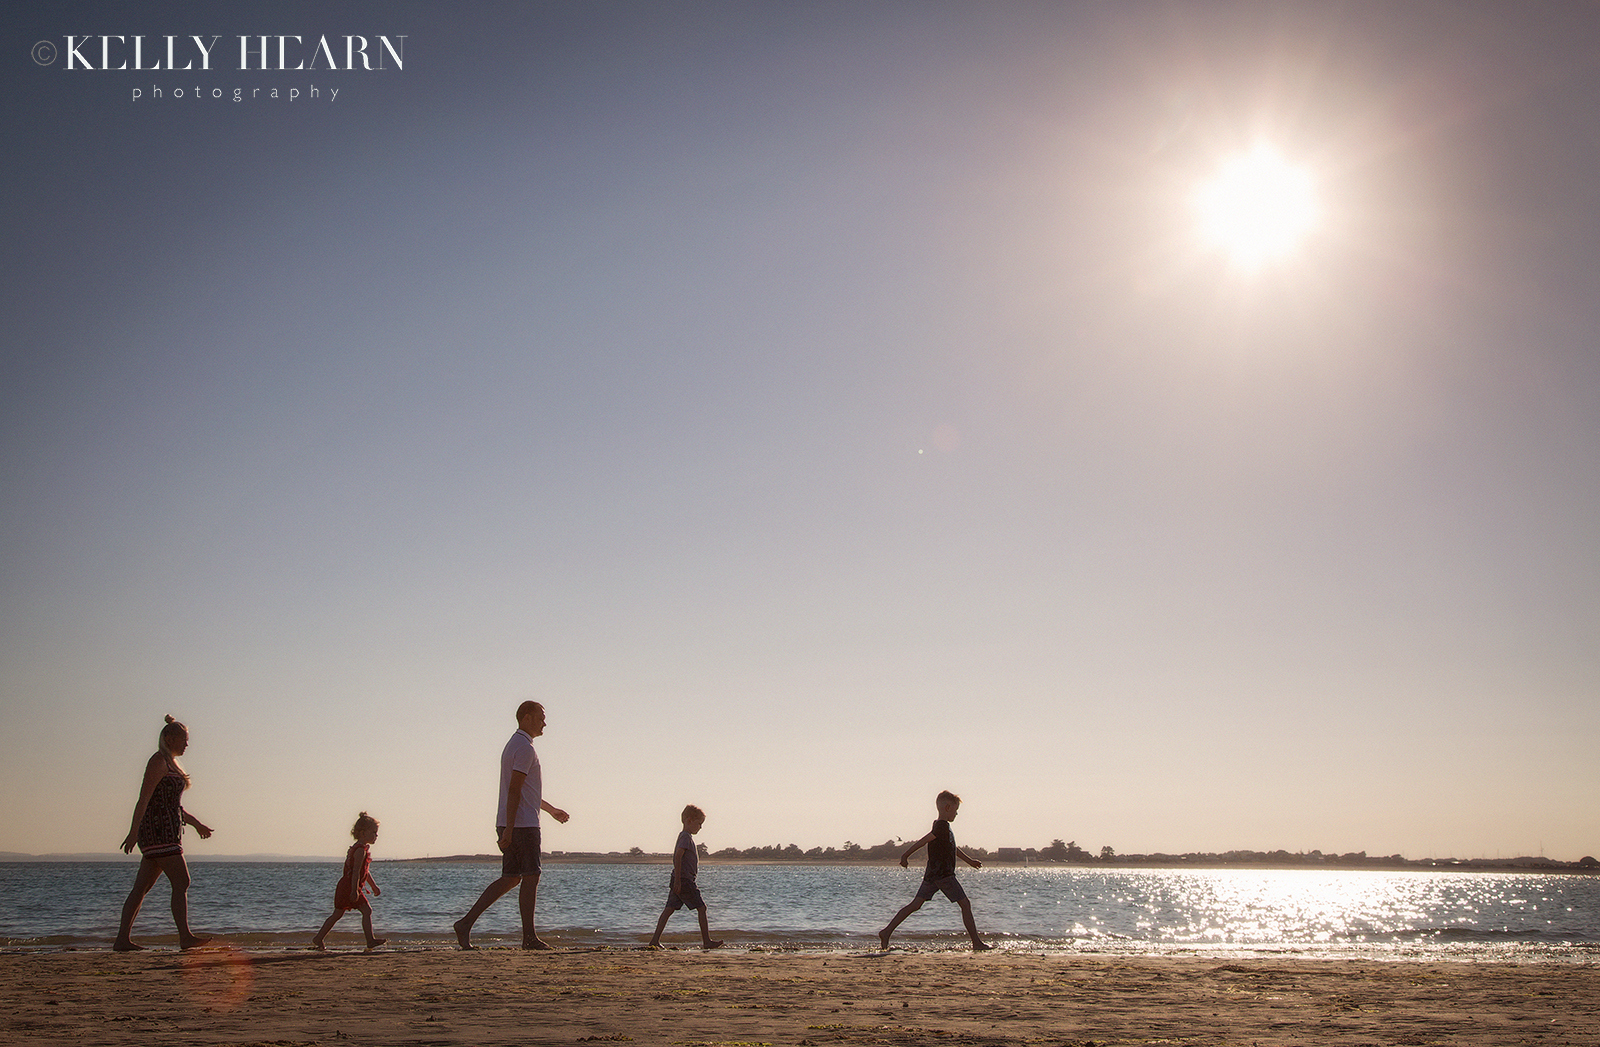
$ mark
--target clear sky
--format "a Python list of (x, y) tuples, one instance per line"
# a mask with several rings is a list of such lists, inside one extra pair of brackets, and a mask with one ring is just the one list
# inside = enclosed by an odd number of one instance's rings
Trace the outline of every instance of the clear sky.
[[(979, 846), (1043, 846), (1056, 837), (1123, 852), (1258, 849), (1577, 859), (1600, 848), (1600, 50), (1600, 6), (1404, 3), (580, 3), (37, 4), (5, 7), (0, 436), (0, 851), (111, 852), (122, 838), (164, 713), (191, 727), (189, 808), (218, 830), (196, 853), (340, 854), (359, 809), (382, 819), (381, 857), (491, 851), (498, 756), (523, 698), (546, 703), (545, 796), (573, 816), (545, 833), (549, 849), (669, 849), (685, 801), (706, 807), (708, 846), (873, 844), (925, 832), (939, 788), (965, 796), (958, 837)], [(1201, 235), (1196, 193), (1228, 159), (1263, 145), (1304, 174), (1317, 218), (1282, 254), (1246, 267)], [(343, 65), (345, 35), (406, 37), (384, 70), (296, 69), (324, 34)], [(239, 71), (239, 34), (271, 35), (270, 70)], [(220, 36), (210, 69), (183, 70), (190, 36)]]

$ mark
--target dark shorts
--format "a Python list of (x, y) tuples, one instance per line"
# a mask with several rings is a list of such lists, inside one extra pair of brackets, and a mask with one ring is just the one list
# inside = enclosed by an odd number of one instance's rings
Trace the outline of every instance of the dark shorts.
[(669, 892), (667, 903), (667, 908), (674, 911), (686, 906), (696, 911), (707, 907), (696, 885), (691, 883), (684, 885), (679, 892)]
[(958, 904), (968, 899), (956, 876), (952, 875), (937, 879), (924, 879), (919, 888), (916, 895), (916, 900), (924, 902), (931, 900), (936, 893), (943, 892), (950, 901)]
[(502, 862), (502, 876), (538, 876), (540, 872), (540, 859), (541, 837), (539, 827), (516, 827), (511, 830), (509, 845), (503, 853)]

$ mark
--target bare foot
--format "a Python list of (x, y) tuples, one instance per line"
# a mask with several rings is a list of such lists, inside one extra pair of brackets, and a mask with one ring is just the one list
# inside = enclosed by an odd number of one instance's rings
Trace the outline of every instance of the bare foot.
[(710, 941), (703, 942), (702, 949), (708, 951), (722, 947), (725, 943), (721, 940), (712, 940)]
[(887, 929), (879, 931), (879, 937), (881, 946), (884, 951), (890, 950), (890, 936), (891, 932)]
[(325, 951), (325, 945), (323, 941), (319, 939), (313, 939), (311, 943), (311, 948), (318, 951)]
[(977, 952), (982, 951), (987, 951), (993, 949), (994, 947), (981, 941), (974, 941), (973, 946), (973, 951)]
[(553, 948), (542, 940), (536, 937), (529, 939), (524, 939), (522, 949), (529, 951), (548, 951)]
[(651, 941), (643, 948), (650, 950), (662, 950), (663, 947), (659, 941)]
[(367, 944), (367, 948), (369, 951), (387, 943), (387, 938), (372, 938)]
[(129, 940), (118, 939), (112, 946), (113, 950), (119, 952), (142, 951), (146, 948)]
[(180, 949), (185, 951), (206, 946), (211, 943), (211, 939), (195, 936), (193, 936), (185, 940), (180, 940)]
[(466, 923), (465, 919), (457, 921), (452, 925), (457, 937), (460, 949), (471, 952), (477, 948), (470, 943), (470, 936), (471, 925)]

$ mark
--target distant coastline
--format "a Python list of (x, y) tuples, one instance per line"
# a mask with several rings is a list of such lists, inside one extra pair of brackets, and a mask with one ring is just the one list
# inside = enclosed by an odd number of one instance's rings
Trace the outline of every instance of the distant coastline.
[[(1076, 861), (1023, 856), (1018, 858), (972, 848), (964, 848), (986, 864), (1011, 867), (1053, 866), (1110, 869), (1162, 868), (1343, 869), (1506, 872), (1510, 871), (1600, 873), (1600, 860), (1590, 857), (1570, 862), (1532, 856), (1503, 859), (1407, 859), (1398, 855), (1387, 856), (1298, 854), (1249, 852), (1125, 855)], [(783, 857), (761, 854), (713, 852), (700, 857), (703, 864), (763, 864), (898, 865), (898, 857), (877, 854)], [(671, 854), (643, 852), (578, 852), (556, 851), (545, 854), (545, 862), (563, 864), (671, 864)], [(499, 863), (500, 854), (459, 854), (455, 855), (387, 860), (394, 862), (468, 862)]]

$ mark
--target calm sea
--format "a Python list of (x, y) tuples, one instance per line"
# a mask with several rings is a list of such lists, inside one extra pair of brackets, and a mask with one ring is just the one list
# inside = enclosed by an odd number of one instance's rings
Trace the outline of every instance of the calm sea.
[[(1600, 877), (1587, 875), (1291, 870), (1115, 870), (1030, 866), (962, 872), (982, 932), (1003, 949), (1106, 954), (1272, 955), (1600, 963)], [(701, 866), (700, 885), (709, 905), (713, 933), (735, 948), (845, 950), (875, 947), (875, 932), (916, 891), (920, 870), (873, 866), (707, 864)], [(300, 948), (328, 914), (339, 863), (194, 862), (190, 906), (195, 930), (250, 949)], [(135, 869), (131, 862), (0, 863), (0, 946), (10, 949), (107, 947)], [(665, 898), (669, 868), (658, 865), (574, 865), (548, 864), (540, 887), (540, 933), (556, 945), (634, 947), (645, 943)], [(384, 895), (373, 900), (376, 932), (398, 946), (450, 948), (451, 926), (499, 870), (488, 863), (379, 863), (373, 869)], [(940, 896), (911, 917), (896, 934), (896, 944), (919, 949), (964, 948), (958, 910)], [(164, 879), (148, 897), (134, 935), (148, 945), (172, 947), (175, 943)], [(508, 895), (480, 920), (475, 938), (483, 946), (518, 942), (515, 898)], [(681, 912), (668, 924), (667, 942), (693, 946), (698, 940), (693, 913)], [(349, 913), (329, 939), (335, 948), (359, 943), (359, 915)]]

